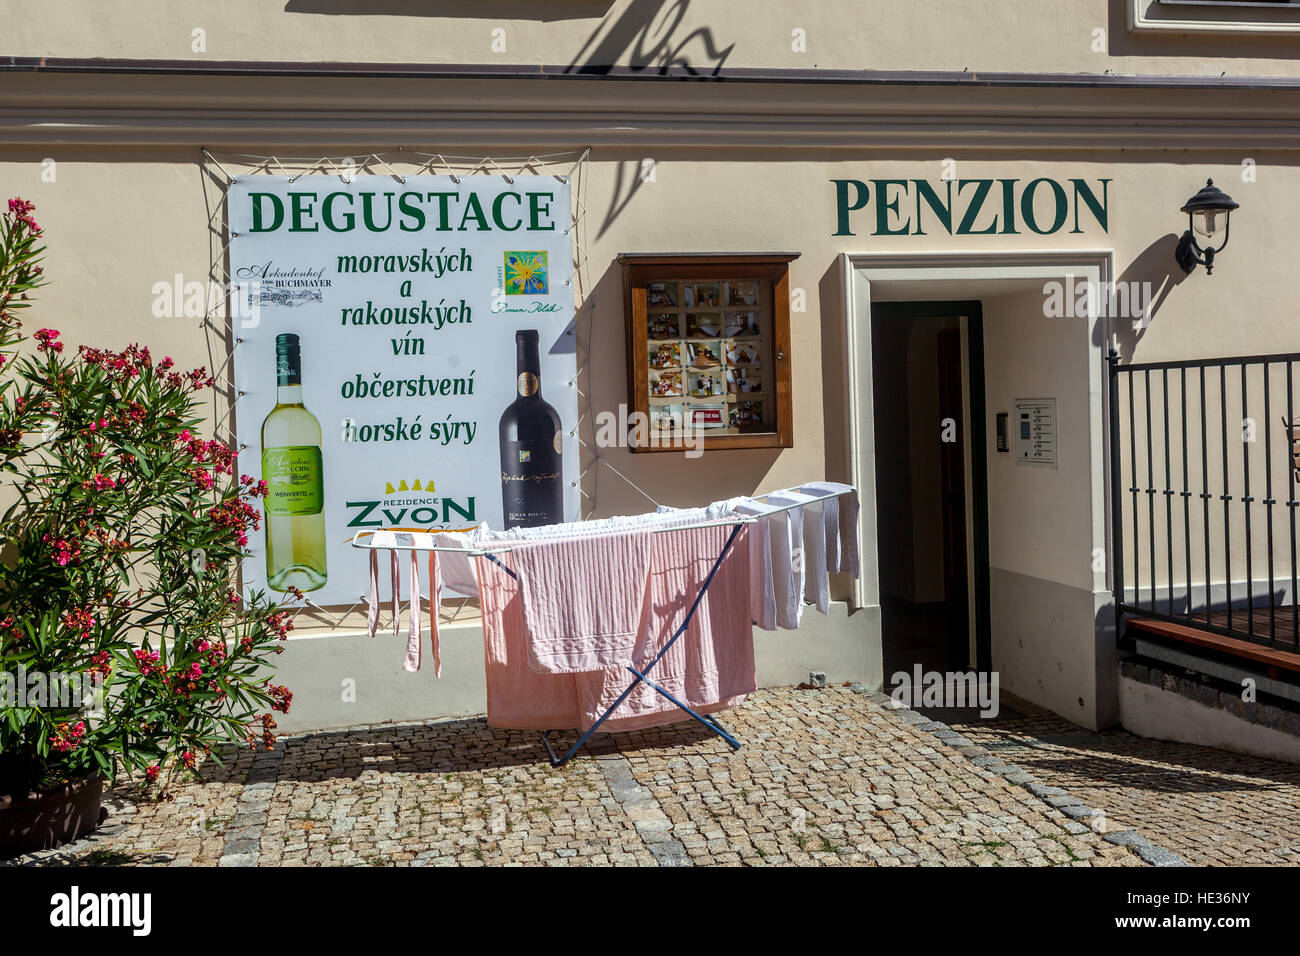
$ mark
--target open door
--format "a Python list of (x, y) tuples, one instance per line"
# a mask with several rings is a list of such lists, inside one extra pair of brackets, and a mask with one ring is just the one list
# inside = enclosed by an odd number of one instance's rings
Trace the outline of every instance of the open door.
[(987, 514), (983, 419), (982, 328), (978, 303), (878, 303), (872, 310), (873, 413), (876, 439), (877, 540), (882, 608), (882, 647), (886, 679), (897, 670), (910, 671), (919, 663), (923, 670), (950, 671), (987, 666), (989, 656)]

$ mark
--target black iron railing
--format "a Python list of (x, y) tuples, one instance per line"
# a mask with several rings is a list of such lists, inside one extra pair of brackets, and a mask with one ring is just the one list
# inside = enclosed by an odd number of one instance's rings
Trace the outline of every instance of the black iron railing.
[(1297, 612), (1297, 447), (1300, 443), (1300, 405), (1295, 390), (1300, 384), (1300, 353), (1123, 365), (1112, 350), (1109, 363), (1112, 572), (1119, 635), (1126, 616), (1156, 618), (1284, 650), (1300, 652), (1300, 616)]

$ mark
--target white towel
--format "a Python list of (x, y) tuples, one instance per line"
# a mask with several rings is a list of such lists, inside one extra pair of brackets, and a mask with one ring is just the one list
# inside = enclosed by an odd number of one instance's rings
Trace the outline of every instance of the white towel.
[(605, 533), (649, 528), (674, 527), (684, 524), (719, 517), (706, 508), (693, 508), (683, 509), (659, 506), (656, 511), (634, 515), (621, 515), (605, 518), (563, 523), (527, 528), (517, 528), (501, 531), (492, 530), (484, 524), (469, 534), (478, 547), (494, 543), (580, 537), (586, 537)]
[(829, 577), (827, 569), (827, 552), (824, 501), (814, 501), (799, 509), (803, 514), (804, 548), (804, 600), (815, 605), (822, 614), (829, 613)]
[(834, 494), (838, 496), (825, 499), (822, 503), (825, 527), (827, 571), (831, 573), (850, 573), (856, 578), (860, 573), (859, 555), (857, 546), (859, 507), (858, 492), (850, 485), (828, 481), (816, 481), (799, 486), (799, 491), (817, 496)]
[(788, 629), (797, 629), (801, 621), (806, 574), (805, 567), (804, 531), (805, 523), (802, 505), (812, 497), (794, 491), (778, 491), (766, 496), (767, 504), (774, 506), (797, 506), (787, 510), (777, 511), (769, 516), (774, 598), (779, 626)]
[(793, 534), (794, 525), (799, 524), (801, 539), (796, 563), (802, 568), (801, 596), (803, 601), (815, 605), (823, 615), (829, 611), (829, 579), (827, 571), (826, 536), (823, 502), (815, 500), (816, 496), (793, 490), (785, 490), (767, 495), (767, 503), (778, 505), (799, 504), (788, 512)]
[[(774, 595), (772, 552), (772, 517), (762, 517), (750, 527), (748, 535), (750, 550), (750, 610), (753, 624), (762, 629), (771, 631), (777, 629), (777, 601)], [(730, 512), (748, 516), (765, 516), (771, 511), (772, 506), (752, 498), (740, 497), (710, 506), (711, 511), (718, 505), (725, 505)], [(783, 522), (778, 522), (778, 534), (784, 533)]]
[[(441, 583), (448, 589), (463, 595), (478, 597), (478, 580), (475, 561), (467, 555), (461, 555), (444, 551), (439, 557), (439, 567), (442, 578)], [(444, 548), (460, 548), (466, 550), (474, 548), (479, 529), (471, 532), (442, 532), (433, 534), (432, 539), (434, 545)]]

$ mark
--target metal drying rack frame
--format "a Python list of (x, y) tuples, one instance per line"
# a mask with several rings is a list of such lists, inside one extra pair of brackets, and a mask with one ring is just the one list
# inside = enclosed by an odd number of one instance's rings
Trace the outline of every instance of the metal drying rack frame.
[[(557, 755), (548, 737), (553, 731), (542, 732), (541, 737), (553, 766), (558, 767), (567, 763), (635, 689), (638, 684), (644, 683), (712, 733), (718, 735), (736, 752), (742, 744), (712, 716), (700, 714), (648, 677), (649, 672), (687, 630), (695, 613), (721, 565), (743, 527), (774, 515), (842, 496), (856, 489), (847, 488), (827, 494), (808, 496), (806, 500), (776, 506), (758, 515), (735, 515), (708, 521), (671, 527), (645, 529), (655, 534), (713, 527), (732, 527), (731, 532), (684, 618), (672, 635), (650, 661), (638, 669), (630, 664), (625, 667), (635, 678), (621, 694), (579, 738), (563, 756)], [(563, 537), (534, 539), (489, 547), (464, 548), (418, 544), (413, 535), (456, 532), (393, 532), (357, 531), (352, 540), (352, 546), (368, 550), (413, 550), (457, 553), (470, 557), (484, 557), (496, 563), (514, 579), (518, 576), (496, 556), (511, 551), (515, 545), (564, 540)], [(374, 537), (380, 533), (394, 535), (394, 543), (374, 544)], [(634, 527), (603, 530), (598, 534), (617, 534), (638, 529)], [(792, 493), (797, 489), (784, 489), (753, 497), (758, 500), (775, 494)], [(397, 543), (403, 536), (410, 542)]]

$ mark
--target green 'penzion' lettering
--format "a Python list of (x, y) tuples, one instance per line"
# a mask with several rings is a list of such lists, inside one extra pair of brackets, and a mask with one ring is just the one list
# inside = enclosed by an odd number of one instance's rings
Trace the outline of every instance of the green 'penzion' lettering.
[(1068, 179), (1069, 188), (1054, 179), (1039, 176), (1019, 188), (1019, 178), (942, 180), (937, 187), (927, 180), (871, 180), (833, 179), (836, 199), (836, 236), (854, 236), (852, 214), (867, 209), (874, 197), (874, 209), (867, 213), (873, 228), (870, 234), (878, 236), (927, 235), (926, 226), (953, 235), (1019, 235), (1022, 227), (1040, 236), (1060, 232), (1069, 222), (1071, 235), (1084, 232), (1080, 224), (1080, 210), (1084, 208), (1104, 233), (1108, 231), (1108, 186), (1112, 179), (1098, 179), (1096, 189), (1083, 179)]

